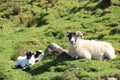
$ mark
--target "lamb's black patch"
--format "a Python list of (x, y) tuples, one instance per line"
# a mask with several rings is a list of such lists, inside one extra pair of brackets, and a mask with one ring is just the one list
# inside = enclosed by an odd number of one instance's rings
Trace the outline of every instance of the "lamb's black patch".
[(39, 51), (36, 51), (36, 54), (33, 56), (36, 58), (41, 54), (43, 53)]
[(38, 62), (38, 60), (34, 61), (37, 62)]
[(30, 59), (34, 53), (33, 53), (29, 51), (27, 52), (26, 53), (27, 59)]

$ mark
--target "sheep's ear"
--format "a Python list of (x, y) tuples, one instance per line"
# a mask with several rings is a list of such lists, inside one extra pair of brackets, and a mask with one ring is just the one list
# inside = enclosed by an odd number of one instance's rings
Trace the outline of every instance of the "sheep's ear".
[(70, 32), (68, 32), (64, 35), (67, 37), (69, 36)]
[(83, 35), (82, 32), (78, 31), (76, 33), (77, 38), (78, 37), (82, 37), (83, 39)]

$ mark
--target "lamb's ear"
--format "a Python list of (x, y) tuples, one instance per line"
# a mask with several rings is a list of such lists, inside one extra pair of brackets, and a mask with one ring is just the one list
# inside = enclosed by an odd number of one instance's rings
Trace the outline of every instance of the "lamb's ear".
[(33, 55), (36, 53), (32, 52), (32, 56)]
[(78, 31), (76, 33), (77, 38), (78, 37), (82, 37), (83, 39), (83, 35), (82, 32)]
[(25, 52), (23, 53), (27, 55), (28, 55), (28, 51), (27, 51)]
[(68, 32), (64, 35), (67, 37), (69, 36), (70, 32)]

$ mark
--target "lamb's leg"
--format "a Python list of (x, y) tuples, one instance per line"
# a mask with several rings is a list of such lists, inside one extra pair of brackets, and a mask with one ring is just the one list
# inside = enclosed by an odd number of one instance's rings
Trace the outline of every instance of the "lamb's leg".
[(26, 65), (22, 65), (22, 69), (24, 70), (28, 67)]

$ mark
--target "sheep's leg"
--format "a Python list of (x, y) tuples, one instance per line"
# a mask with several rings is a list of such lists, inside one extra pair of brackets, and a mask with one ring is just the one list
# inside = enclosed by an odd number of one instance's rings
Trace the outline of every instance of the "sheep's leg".
[[(81, 56), (80, 57), (86, 58), (91, 60), (91, 54), (87, 51), (83, 51)], [(80, 54), (81, 54), (81, 53), (80, 52)]]
[(113, 48), (111, 49), (107, 52), (106, 51), (106, 56), (108, 59), (112, 59), (116, 57), (114, 49)]
[(98, 60), (103, 61), (107, 60), (106, 59), (106, 57), (104, 55), (100, 57), (99, 56)]

